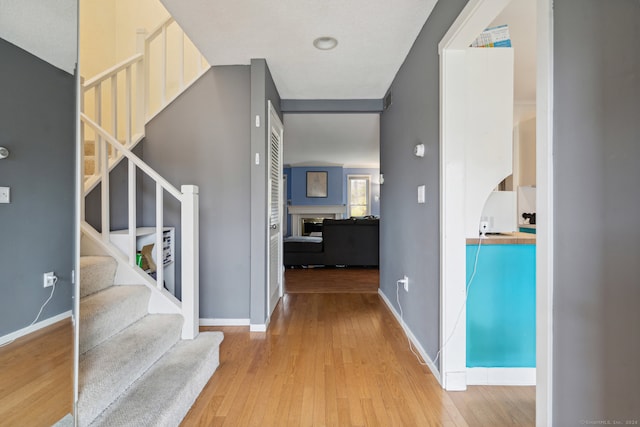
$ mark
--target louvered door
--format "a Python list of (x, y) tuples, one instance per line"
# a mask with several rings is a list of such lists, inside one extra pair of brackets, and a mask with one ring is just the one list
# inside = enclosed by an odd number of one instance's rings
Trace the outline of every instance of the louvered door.
[(282, 172), (282, 149), (283, 125), (272, 105), (268, 102), (269, 117), (268, 124), (268, 157), (269, 161), (268, 168), (269, 183), (268, 188), (268, 260), (267, 264), (268, 268), (267, 276), (268, 280), (268, 308), (270, 317), (283, 293), (282, 285), (283, 281), (282, 236), (282, 211), (281, 194)]

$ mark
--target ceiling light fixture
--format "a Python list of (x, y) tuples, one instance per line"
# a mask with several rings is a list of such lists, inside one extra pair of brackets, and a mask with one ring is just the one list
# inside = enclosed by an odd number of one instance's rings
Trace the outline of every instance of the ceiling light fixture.
[(334, 48), (337, 46), (338, 42), (334, 37), (333, 37), (326, 36), (317, 38), (313, 41), (313, 45), (318, 49), (323, 50), (329, 50)]

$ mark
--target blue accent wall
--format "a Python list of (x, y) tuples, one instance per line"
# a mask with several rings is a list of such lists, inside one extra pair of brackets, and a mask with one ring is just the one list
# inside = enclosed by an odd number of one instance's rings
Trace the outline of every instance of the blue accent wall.
[[(469, 288), (467, 304), (467, 367), (536, 367), (536, 295), (535, 245), (481, 245), (476, 274)], [(466, 258), (467, 284), (472, 276), (478, 245), (466, 245)]]
[[(343, 188), (343, 167), (325, 166), (322, 167), (292, 167), (290, 176), (289, 174), (291, 189), (291, 204), (296, 206), (313, 205), (344, 205)], [(306, 173), (309, 171), (324, 171), (328, 172), (327, 198), (310, 198), (306, 197)]]
[[(287, 206), (291, 206), (291, 167), (285, 167), (283, 170), (283, 176), (286, 176), (287, 180), (286, 196), (287, 200)], [(285, 237), (291, 236), (292, 223), (291, 222), (291, 216), (285, 211), (283, 214), (287, 223), (287, 233)]]
[(291, 178), (292, 180), (291, 173), (291, 168), (286, 166), (283, 170), (283, 176), (286, 176), (287, 180), (287, 186), (286, 193), (287, 201), (290, 201), (292, 192), (291, 189)]

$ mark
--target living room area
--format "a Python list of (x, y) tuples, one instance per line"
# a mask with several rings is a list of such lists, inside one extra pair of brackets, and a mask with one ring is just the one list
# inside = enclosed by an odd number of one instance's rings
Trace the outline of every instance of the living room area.
[(285, 136), (283, 144), (283, 176), (282, 201), (283, 223), (282, 232), (285, 293), (377, 293), (379, 285), (379, 237), (381, 178), (379, 166), (379, 113), (284, 113)]

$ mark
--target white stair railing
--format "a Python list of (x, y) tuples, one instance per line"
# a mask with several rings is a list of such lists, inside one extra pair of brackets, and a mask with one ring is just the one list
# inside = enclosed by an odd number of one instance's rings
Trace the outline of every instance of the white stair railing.
[[(145, 112), (147, 119), (152, 118), (202, 75), (210, 66), (171, 16), (148, 34), (143, 30), (138, 30), (137, 37), (137, 51), (144, 54), (146, 59), (145, 64), (146, 87)], [(152, 70), (158, 71), (160, 76), (152, 76)], [(152, 47), (156, 43), (160, 45), (156, 52)], [(152, 97), (156, 98), (155, 106), (152, 101)], [(159, 57), (155, 58), (153, 52), (157, 53)]]
[[(179, 201), (181, 206), (181, 302), (166, 294), (164, 287), (164, 270), (160, 261), (155, 280), (143, 274), (146, 284), (153, 284), (157, 291), (177, 307), (185, 319), (182, 334), (183, 339), (193, 339), (199, 332), (199, 313), (198, 186), (184, 184), (179, 191), (131, 151), (145, 136), (145, 124), (205, 73), (209, 66), (172, 17), (168, 19), (147, 35), (146, 30), (138, 30), (136, 42), (137, 53), (131, 57), (82, 83), (81, 110), (81, 151), (85, 162), (80, 166), (85, 177), (84, 190), (85, 198), (100, 183), (101, 217), (101, 238), (105, 245), (109, 245), (110, 225), (109, 172), (124, 158), (128, 159), (128, 239), (126, 261), (133, 269), (139, 269), (136, 264), (136, 171), (140, 170), (155, 182), (156, 204), (156, 254), (162, 254), (164, 222), (164, 196), (165, 192)], [(93, 151), (90, 158), (85, 155), (85, 148)], [(85, 215), (84, 202), (82, 197), (82, 221)], [(86, 140), (94, 142), (85, 147)], [(93, 170), (87, 170), (90, 165)]]
[[(126, 147), (132, 149), (144, 136), (144, 125), (205, 73), (210, 66), (171, 16), (148, 34), (145, 29), (137, 30), (136, 49), (138, 53), (86, 81), (82, 86), (81, 111)], [(99, 143), (100, 135), (94, 133), (93, 140), (95, 156), (87, 162), (95, 167), (85, 175), (85, 196), (100, 182), (104, 163), (95, 149)], [(120, 160), (118, 153), (112, 150), (108, 153), (106, 165), (110, 171)], [(92, 135), (82, 135), (83, 142)]]
[[(129, 149), (140, 141), (144, 135), (144, 123), (134, 122), (133, 117), (135, 108), (137, 117), (144, 117), (144, 98), (133, 91), (144, 87), (144, 57), (140, 53), (83, 82), (82, 111), (86, 116), (87, 101), (93, 98), (93, 119), (98, 126), (109, 125), (110, 129), (109, 134), (117, 138), (122, 132), (121, 121), (124, 121), (124, 137), (121, 143)], [(93, 132), (93, 139), (86, 140), (91, 137), (85, 132), (80, 136), (83, 142), (92, 142), (94, 146), (88, 147), (83, 144), (83, 150), (91, 148), (93, 152), (93, 170), (85, 174), (85, 194), (92, 190), (99, 181), (103, 164), (101, 154), (97, 148), (100, 144), (101, 134)], [(112, 149), (106, 158), (107, 165), (110, 169), (120, 160)], [(124, 79), (124, 98), (123, 102), (119, 100), (122, 90), (121, 84)], [(89, 159), (83, 152), (83, 159)], [(135, 86), (133, 80), (135, 72)]]
[[(164, 193), (166, 192), (178, 200), (181, 206), (181, 254), (180, 254), (182, 290), (179, 310), (185, 319), (182, 334), (182, 339), (192, 339), (198, 334), (199, 324), (199, 254), (198, 245), (199, 225), (198, 208), (199, 204), (198, 187), (194, 185), (182, 185), (180, 191), (171, 184), (97, 123), (81, 112), (81, 129), (88, 128), (98, 136), (96, 152), (102, 160), (101, 171), (101, 236), (103, 241), (108, 244), (110, 240), (110, 223), (109, 170), (107, 163), (109, 149), (120, 157), (128, 159), (128, 229), (129, 240), (128, 249), (125, 254), (127, 261), (132, 268), (138, 268), (136, 264), (136, 232), (137, 228), (136, 211), (137, 194), (136, 175), (138, 169), (155, 182), (156, 192), (156, 234), (156, 246), (158, 254), (162, 254), (164, 222)], [(160, 292), (164, 292), (163, 287), (164, 281), (161, 257), (159, 258), (156, 281), (156, 287)], [(84, 222), (84, 205), (82, 211)]]

